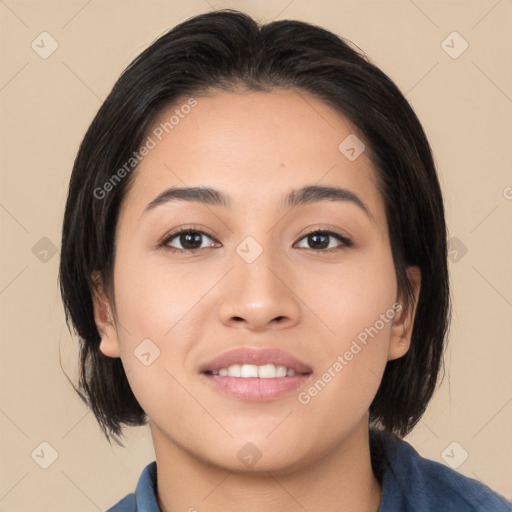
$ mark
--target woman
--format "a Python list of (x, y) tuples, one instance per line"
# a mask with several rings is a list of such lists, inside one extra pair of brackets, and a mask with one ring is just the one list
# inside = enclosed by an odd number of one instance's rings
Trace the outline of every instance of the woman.
[(397, 511), (510, 511), (505, 499), (478, 482), (419, 455), (403, 438), (421, 418), (436, 387), (450, 316), (446, 229), (442, 196), (428, 141), (415, 114), (392, 80), (335, 34), (299, 21), (280, 21), (261, 26), (245, 14), (228, 10), (193, 17), (153, 42), (123, 73), (87, 131), (75, 161), (64, 218), (60, 272), (61, 288), (66, 313), (81, 339), (80, 397), (91, 407), (108, 440), (121, 436), (121, 425), (150, 425), (156, 459), (143, 470), (135, 492), (112, 507), (110, 511), (307, 510), (380, 512)]

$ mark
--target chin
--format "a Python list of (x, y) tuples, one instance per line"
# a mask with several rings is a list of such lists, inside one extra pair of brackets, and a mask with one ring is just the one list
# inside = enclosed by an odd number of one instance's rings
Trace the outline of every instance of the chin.
[[(275, 474), (286, 474), (308, 466), (312, 461), (314, 456), (309, 456), (299, 439), (292, 442), (292, 438), (272, 438), (272, 434), (266, 438), (261, 436), (243, 436), (236, 438), (227, 444), (215, 443), (216, 449), (214, 453), (209, 453), (208, 462), (224, 470), (239, 474), (265, 475), (269, 472)], [(297, 450), (300, 445), (302, 450)], [(205, 452), (201, 452), (203, 458)]]

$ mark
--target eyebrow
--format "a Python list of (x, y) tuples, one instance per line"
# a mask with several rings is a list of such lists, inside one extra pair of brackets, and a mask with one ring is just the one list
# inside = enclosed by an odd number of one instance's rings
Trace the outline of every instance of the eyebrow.
[[(282, 202), (283, 207), (288, 208), (294, 208), (298, 206), (311, 204), (322, 201), (335, 201), (348, 202), (357, 206), (364, 211), (367, 216), (373, 219), (371, 212), (363, 201), (354, 192), (340, 187), (310, 185), (297, 189), (291, 189)], [(151, 201), (144, 210), (141, 216), (161, 205), (176, 201), (196, 202), (211, 205), (222, 206), (228, 209), (232, 208), (231, 197), (220, 191), (209, 187), (172, 187), (164, 191)]]

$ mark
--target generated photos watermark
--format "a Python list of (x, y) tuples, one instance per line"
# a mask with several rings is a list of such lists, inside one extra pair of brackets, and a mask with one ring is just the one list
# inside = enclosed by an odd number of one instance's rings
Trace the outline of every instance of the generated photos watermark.
[(373, 338), (393, 319), (397, 312), (402, 311), (402, 305), (396, 301), (385, 313), (381, 313), (378, 320), (371, 326), (366, 328), (357, 335), (357, 339), (353, 340), (349, 349), (344, 352), (343, 355), (338, 355), (336, 359), (318, 379), (306, 390), (299, 393), (297, 398), (301, 404), (306, 405), (325, 388), (327, 384), (333, 380), (362, 350), (368, 345), (368, 337)]
[(93, 194), (95, 198), (101, 200), (105, 198), (121, 181), (124, 178), (149, 154), (151, 150), (155, 148), (165, 135), (170, 133), (191, 111), (198, 103), (195, 98), (189, 98), (187, 102), (174, 110), (173, 114), (169, 116), (168, 120), (161, 123), (156, 127), (152, 131), (138, 151), (133, 152), (131, 157), (100, 187), (94, 189)]

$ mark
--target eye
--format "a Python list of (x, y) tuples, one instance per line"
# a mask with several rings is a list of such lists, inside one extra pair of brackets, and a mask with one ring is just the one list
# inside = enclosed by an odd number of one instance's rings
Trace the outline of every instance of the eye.
[[(214, 238), (203, 231), (189, 227), (175, 232), (166, 237), (161, 244), (164, 248), (173, 252), (190, 253), (196, 253), (215, 245), (213, 242), (203, 247), (204, 238), (214, 241)], [(301, 240), (305, 240), (314, 247), (300, 247), (317, 252), (333, 252), (337, 250), (342, 246), (349, 247), (353, 245), (350, 239), (338, 233), (328, 230), (319, 230), (317, 229), (304, 236)], [(336, 246), (332, 247), (329, 238), (333, 238), (341, 242)], [(182, 247), (176, 247), (170, 244), (175, 240)]]
[(337, 250), (340, 246), (340, 245), (332, 247), (329, 241), (329, 238), (334, 238), (341, 242), (341, 246), (351, 247), (353, 245), (351, 240), (340, 234), (329, 230), (317, 230), (309, 233), (300, 240), (308, 240), (306, 241), (314, 246), (310, 248), (306, 247), (307, 249), (319, 252), (332, 252)]
[[(197, 252), (208, 247), (212, 247), (213, 243), (205, 247), (201, 247), (202, 243), (202, 237), (205, 237), (211, 240), (214, 240), (211, 236), (204, 232), (193, 228), (187, 228), (178, 231), (166, 237), (162, 244), (165, 248), (170, 250), (173, 252), (183, 252), (188, 253)], [(172, 247), (170, 244), (175, 238), (182, 247)]]

